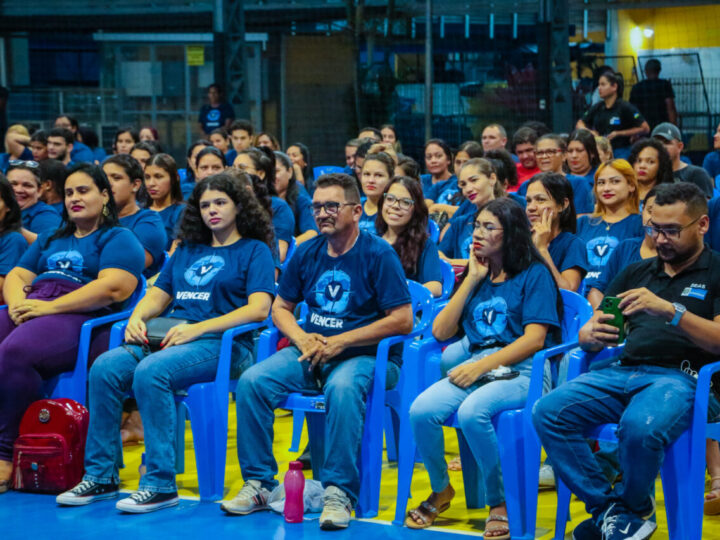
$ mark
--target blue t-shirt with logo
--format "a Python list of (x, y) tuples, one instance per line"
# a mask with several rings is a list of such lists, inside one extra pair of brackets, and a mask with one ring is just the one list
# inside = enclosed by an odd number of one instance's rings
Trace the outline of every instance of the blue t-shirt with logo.
[(586, 282), (586, 289), (595, 288), (604, 293), (607, 287), (614, 278), (626, 267), (635, 262), (642, 260), (640, 250), (644, 238), (631, 238), (621, 242), (611, 254), (607, 263), (598, 277)]
[(283, 200), (276, 196), (272, 196), (272, 201), (271, 205), (273, 214), (272, 221), (276, 238), (284, 241), (290, 243), (294, 237), (295, 225), (295, 218), (293, 213), (288, 204)]
[(153, 258), (153, 263), (142, 273), (147, 277), (152, 277), (162, 268), (165, 258), (165, 248), (168, 243), (164, 225), (159, 213), (148, 209), (141, 209), (132, 215), (124, 216), (119, 219), (120, 225), (132, 231), (137, 237), (143, 247)]
[(318, 231), (312, 210), (312, 200), (304, 189), (298, 192), (299, 193), (294, 205), (295, 227), (295, 234), (296, 236), (304, 233), (310, 230)]
[(624, 240), (636, 237), (642, 238), (644, 234), (641, 214), (632, 214), (618, 222), (610, 224), (597, 217), (581, 216), (578, 221), (577, 236), (585, 243), (587, 258), (589, 266), (586, 279), (590, 280), (598, 278), (601, 272), (606, 265), (614, 249)]
[(0, 276), (5, 276), (17, 265), (21, 258), (28, 248), (28, 245), (23, 236), (18, 231), (8, 231), (0, 235)]
[(474, 214), (464, 214), (454, 221), (450, 220), (450, 226), (440, 242), (439, 249), (446, 257), (453, 259), (468, 259), (472, 243), (472, 237), (475, 217)]
[(198, 121), (202, 126), (204, 133), (209, 135), (213, 130), (224, 126), (227, 119), (235, 119), (235, 114), (233, 108), (229, 103), (225, 102), (216, 107), (213, 107), (208, 104), (202, 106), (199, 114)]
[(437, 245), (429, 237), (425, 243), (423, 250), (419, 256), (415, 273), (407, 273), (407, 279), (415, 281), (422, 284), (432, 281), (436, 281), (442, 283), (442, 272), (440, 259)]
[[(278, 296), (292, 303), (306, 302), (309, 309), (304, 328), (306, 332), (332, 336), (365, 326), (385, 317), (385, 311), (409, 303), (411, 299), (402, 265), (393, 247), (384, 240), (372, 234), (361, 231), (354, 246), (346, 253), (338, 257), (331, 257), (327, 252), (327, 239), (323, 236), (312, 238), (298, 247), (279, 283)], [(342, 360), (362, 355), (376, 355), (377, 345), (349, 347), (334, 360)], [(402, 363), (402, 344), (399, 349), (393, 346), (389, 359), (399, 365)]]
[(158, 213), (163, 224), (165, 231), (167, 240), (164, 250), (168, 251), (177, 236), (177, 230), (186, 206), (184, 203), (175, 203), (159, 211)]
[(377, 234), (375, 224), (377, 213), (370, 215), (367, 214), (363, 204), (363, 210), (362, 214), (360, 218), (359, 225), (360, 230), (373, 234)]
[(62, 216), (53, 207), (41, 201), (37, 201), (34, 205), (21, 210), (22, 222), (24, 228), (31, 232), (38, 234), (46, 232), (53, 232), (62, 224)]
[(575, 268), (581, 272), (581, 276), (584, 277), (588, 270), (588, 266), (585, 247), (584, 243), (574, 234), (567, 232), (562, 232), (549, 243), (548, 250), (551, 258), (555, 266), (561, 273), (568, 269)]
[(705, 242), (709, 244), (713, 250), (720, 251), (720, 197), (717, 197), (708, 202), (708, 214), (710, 222), (708, 231), (705, 236)]
[[(268, 246), (262, 242), (254, 239), (242, 238), (231, 245), (215, 247), (204, 244), (180, 244), (155, 282), (155, 286), (166, 292), (172, 299), (168, 316), (185, 319), (196, 322), (219, 317), (247, 305), (248, 298), (252, 293), (263, 292), (274, 295), (275, 290), (272, 255)], [(251, 346), (251, 336), (242, 337), (247, 345)], [(206, 337), (220, 337), (220, 333), (206, 334)]]
[(123, 227), (111, 227), (100, 229), (85, 237), (78, 238), (73, 235), (57, 238), (48, 243), (52, 233), (41, 234), (25, 253), (17, 265), (36, 274), (35, 282), (45, 279), (62, 279), (84, 285), (97, 278), (101, 270), (112, 268), (124, 270), (140, 279), (144, 266), (144, 250), (135, 235)]
[[(539, 262), (534, 262), (526, 269), (501, 283), (494, 283), (487, 277), (477, 286), (464, 306), (461, 318), (462, 329), (469, 339), (471, 350), (500, 346), (504, 347), (523, 335), (525, 326), (533, 323), (561, 327), (557, 310), (557, 297), (558, 291), (551, 273), (545, 265)], [(550, 327), (545, 340), (545, 347), (552, 346), (554, 333)]]

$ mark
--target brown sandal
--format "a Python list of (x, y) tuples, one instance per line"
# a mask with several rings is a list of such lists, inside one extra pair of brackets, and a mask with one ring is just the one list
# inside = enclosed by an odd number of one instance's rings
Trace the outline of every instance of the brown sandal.
[[(417, 508), (409, 511), (405, 521), (406, 526), (412, 529), (424, 529), (433, 525), (439, 514), (447, 510), (450, 506), (450, 501), (441, 506), (439, 510), (427, 500), (421, 503)], [(416, 518), (421, 520), (423, 524), (417, 523)]]
[(713, 488), (713, 484), (720, 483), (720, 475), (711, 477), (710, 491), (705, 496), (704, 506), (703, 510), (705, 515), (715, 515), (720, 514), (720, 487)]
[[(482, 537), (486, 540), (510, 540), (510, 534), (508, 518), (505, 516), (491, 513), (488, 517), (485, 523), (486, 527)], [(504, 526), (493, 529), (488, 529), (488, 524), (492, 522), (503, 522)], [(503, 533), (501, 534), (496, 534), (488, 535), (489, 531), (491, 533)]]

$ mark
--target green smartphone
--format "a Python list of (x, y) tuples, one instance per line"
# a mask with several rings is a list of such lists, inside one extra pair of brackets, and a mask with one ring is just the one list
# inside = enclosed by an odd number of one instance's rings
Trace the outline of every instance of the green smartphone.
[(607, 324), (617, 327), (619, 331), (618, 338), (618, 344), (623, 343), (625, 339), (625, 322), (623, 314), (619, 307), (621, 299), (617, 297), (606, 297), (603, 298), (599, 307), (602, 312), (608, 314), (613, 315), (613, 319), (604, 322)]

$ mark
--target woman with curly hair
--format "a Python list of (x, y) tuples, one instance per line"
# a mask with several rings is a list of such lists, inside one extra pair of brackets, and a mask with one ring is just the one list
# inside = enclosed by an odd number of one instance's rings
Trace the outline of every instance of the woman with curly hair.
[(378, 205), (378, 210), (375, 226), (378, 235), (392, 245), (398, 254), (407, 278), (422, 284), (437, 298), (442, 294), (442, 275), (437, 245), (429, 238), (427, 232), (428, 210), (424, 200), (421, 185), (410, 177), (395, 177), (386, 187)]
[[(90, 423), (85, 456), (85, 477), (75, 488), (58, 496), (58, 504), (81, 505), (117, 496), (119, 480), (116, 456), (120, 451), (117, 434), (124, 396), (133, 389), (144, 422), (147, 463), (147, 473), (142, 477), (138, 490), (116, 504), (119, 510), (134, 513), (144, 513), (175, 505), (178, 501), (175, 473), (176, 453), (174, 435), (177, 420), (174, 393), (192, 384), (214, 380), (216, 372), (222, 335), (227, 328), (264, 319), (268, 316), (274, 291), (274, 276), (266, 270), (273, 265), (271, 252), (272, 228), (269, 218), (249, 191), (241, 186), (228, 174), (222, 173), (205, 178), (193, 190), (179, 231), (180, 245), (156, 282), (137, 306), (128, 320), (124, 344), (101, 355), (92, 366), (89, 378)], [(231, 375), (234, 379), (252, 363), (252, 336), (246, 333), (233, 343)], [(150, 321), (167, 311), (172, 321), (165, 320), (169, 328), (156, 351), (149, 349), (147, 334)]]
[(648, 194), (656, 185), (675, 182), (673, 174), (671, 158), (662, 142), (654, 139), (642, 139), (636, 142), (631, 148), (628, 160), (637, 175), (638, 193), (641, 211)]

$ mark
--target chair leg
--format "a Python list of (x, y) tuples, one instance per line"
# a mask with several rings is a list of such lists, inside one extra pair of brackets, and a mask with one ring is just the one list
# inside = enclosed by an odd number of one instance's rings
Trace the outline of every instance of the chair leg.
[(399, 420), (394, 410), (390, 407), (386, 406), (385, 409), (384, 420), (385, 442), (386, 451), (388, 462), (396, 462), (398, 459), (398, 440)]
[(471, 450), (461, 430), (457, 429), (457, 434), (462, 465), (462, 470), (466, 502), (467, 509), (485, 508), (484, 485), (481, 474)]
[(555, 530), (554, 540), (564, 540), (567, 523), (570, 519), (570, 510), (569, 508), (571, 496), (571, 490), (564, 484), (560, 478), (556, 474), (557, 504)]
[(409, 420), (405, 417), (400, 423), (398, 449), (398, 477), (395, 518), (393, 523), (397, 525), (403, 525), (407, 510), (407, 504), (410, 497), (411, 485), (417, 449), (412, 433)]
[(298, 452), (302, 434), (305, 422), (305, 413), (296, 409), (293, 413), (293, 429), (291, 445), (289, 449), (290, 452)]
[(704, 444), (699, 456), (691, 456), (690, 430), (683, 433), (676, 441), (667, 448), (662, 470), (663, 491), (670, 539), (677, 540), (693, 538), (702, 538), (703, 512), (703, 486), (705, 475)]
[(360, 489), (355, 513), (357, 518), (372, 518), (378, 516), (382, 465), (383, 433), (383, 415), (385, 406), (373, 413), (368, 406), (363, 434), (359, 465), (360, 477)]

